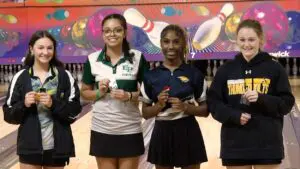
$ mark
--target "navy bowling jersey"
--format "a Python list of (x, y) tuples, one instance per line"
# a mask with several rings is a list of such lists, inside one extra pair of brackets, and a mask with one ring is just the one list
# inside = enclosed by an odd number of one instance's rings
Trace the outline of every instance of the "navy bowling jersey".
[[(183, 64), (172, 72), (169, 69), (162, 65), (146, 73), (141, 87), (142, 101), (148, 104), (156, 103), (158, 101), (157, 97), (162, 90), (169, 88), (169, 97), (176, 97), (180, 99), (184, 102), (192, 103), (196, 102), (200, 103), (206, 100), (206, 94), (207, 86), (205, 81), (204, 76), (197, 68), (195, 68), (188, 64)], [(166, 107), (158, 114), (156, 119), (161, 120), (173, 120), (188, 116), (182, 112), (181, 112), (172, 108), (170, 104), (167, 103)]]

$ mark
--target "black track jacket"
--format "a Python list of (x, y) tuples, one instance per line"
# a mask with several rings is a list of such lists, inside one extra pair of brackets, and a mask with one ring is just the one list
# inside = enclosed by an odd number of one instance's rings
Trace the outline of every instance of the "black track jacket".
[[(20, 124), (18, 131), (17, 146), (17, 154), (42, 154), (43, 151), (41, 135), (41, 131), (36, 104), (34, 104), (28, 108), (24, 106), (25, 93), (32, 91), (31, 78), (29, 72), (29, 67), (25, 67), (25, 68), (16, 73), (12, 80), (8, 90), (6, 101), (3, 107), (4, 117), (5, 121), (11, 124)], [(67, 71), (61, 68), (58, 68), (58, 87), (56, 95), (51, 96), (53, 103), (51, 107), (54, 127), (53, 126), (54, 144), (54, 157), (71, 157), (75, 156), (74, 144), (70, 124), (75, 121), (82, 108), (80, 104), (80, 96), (78, 87), (71, 74)]]

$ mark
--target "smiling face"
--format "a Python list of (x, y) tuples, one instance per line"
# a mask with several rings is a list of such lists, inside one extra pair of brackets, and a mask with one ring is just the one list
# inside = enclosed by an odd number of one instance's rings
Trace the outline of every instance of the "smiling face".
[(237, 44), (242, 54), (246, 60), (251, 60), (259, 51), (259, 50), (262, 46), (262, 38), (258, 36), (258, 35), (254, 30), (253, 28), (252, 28), (245, 27), (240, 29), (237, 35)]
[(34, 54), (34, 63), (36, 64), (40, 64), (44, 65), (45, 64), (49, 64), (52, 59), (54, 56), (54, 45), (50, 38), (44, 37), (39, 39), (33, 44), (35, 45), (31, 46), (30, 47), (30, 51), (33, 56)]
[(170, 60), (181, 59), (184, 54), (184, 50), (185, 46), (184, 45), (184, 41), (183, 37), (179, 37), (174, 30), (169, 30), (161, 39), (161, 46), (162, 52), (164, 55), (166, 59)]
[(237, 31), (237, 38), (236, 43), (240, 50), (244, 58), (248, 61), (249, 61), (255, 57), (263, 46), (264, 42), (264, 35), (262, 25), (258, 22), (260, 21), (250, 19), (246, 19), (241, 22), (238, 26)]
[(113, 47), (122, 46), (123, 40), (126, 36), (126, 32), (122, 25), (121, 24), (120, 20), (112, 18), (113, 19), (108, 19), (104, 22), (103, 27), (102, 33), (104, 41), (108, 48), (109, 47)]

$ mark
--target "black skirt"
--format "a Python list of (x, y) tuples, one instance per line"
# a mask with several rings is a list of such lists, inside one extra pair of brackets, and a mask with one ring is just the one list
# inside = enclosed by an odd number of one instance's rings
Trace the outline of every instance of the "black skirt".
[(194, 116), (187, 117), (175, 120), (156, 120), (155, 124), (151, 138), (148, 157), (148, 161), (154, 164), (162, 166), (177, 167), (183, 167), (195, 164), (198, 164), (207, 161), (207, 157), (204, 143), (202, 135), (197, 121)]
[(253, 165), (268, 165), (281, 164), (282, 159), (222, 159), (222, 165), (225, 166), (236, 166)]
[(115, 158), (119, 158), (134, 157), (142, 155), (144, 152), (144, 146), (143, 137), (142, 133), (123, 135), (111, 135), (98, 132), (94, 131), (91, 131), (90, 148), (90, 155), (98, 157)]
[(53, 151), (55, 150), (46, 150), (42, 152), (44, 153), (42, 154), (30, 154), (26, 155), (22, 154), (19, 155), (19, 160), (21, 163), (35, 165), (51, 167), (63, 167), (69, 163), (69, 158), (53, 158)]

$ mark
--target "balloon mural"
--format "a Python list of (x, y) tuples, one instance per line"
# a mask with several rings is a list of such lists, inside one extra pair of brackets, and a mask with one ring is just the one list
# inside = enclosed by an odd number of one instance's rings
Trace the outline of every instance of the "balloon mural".
[[(293, 11), (284, 10), (278, 3), (274, 3), (270, 2), (249, 3), (249, 7), (242, 10), (239, 10), (234, 3), (228, 3), (220, 4), (215, 10), (205, 5), (193, 4), (188, 5), (184, 8), (177, 6), (161, 5), (156, 13), (152, 13), (152, 8), (150, 5), (148, 11), (142, 10), (137, 6), (133, 11), (138, 12), (128, 14), (129, 10), (132, 6), (127, 8), (115, 7), (102, 7), (96, 10), (89, 15), (82, 15), (75, 19), (69, 20), (75, 15), (70, 8), (59, 8), (46, 12), (42, 15), (46, 21), (53, 22), (55, 26), (46, 28), (55, 38), (58, 44), (57, 49), (59, 56), (63, 57), (78, 56), (85, 56), (94, 51), (102, 49), (104, 45), (102, 38), (102, 22), (105, 16), (114, 13), (123, 14), (128, 22), (127, 39), (130, 43), (131, 47), (142, 51), (149, 60), (158, 60), (162, 59), (159, 42), (152, 39), (159, 39), (160, 33), (164, 26), (173, 23), (177, 23), (184, 26), (189, 36), (189, 53), (193, 54), (193, 59), (197, 59), (230, 58), (238, 49), (236, 45), (236, 30), (240, 22), (246, 19), (256, 19), (262, 24), (265, 35), (265, 43), (264, 50), (271, 52), (281, 50), (300, 50), (300, 15), (299, 11)], [(0, 28), (0, 47), (2, 50), (0, 54), (2, 57), (6, 56), (3, 51), (10, 51), (16, 46), (20, 44), (20, 37), (27, 37), (26, 32), (13, 31), (9, 29)], [(0, 21), (13, 25), (21, 21), (12, 14), (0, 14)], [(196, 22), (185, 23), (173, 18), (178, 17), (188, 19), (188, 12), (192, 12), (195, 18), (200, 20)], [(195, 39), (204, 46), (196, 48), (193, 42)], [(207, 22), (212, 22), (210, 27), (206, 28), (200, 26)], [(196, 32), (210, 32), (200, 37)], [(19, 56), (22, 55), (27, 51), (19, 51)], [(135, 23), (138, 17), (140, 22), (146, 23)], [(30, 31), (34, 31), (34, 28), (29, 27)], [(212, 29), (216, 25), (221, 27)], [(230, 53), (227, 55), (222, 55), (226, 52)], [(162, 26), (157, 23), (164, 23)], [(207, 29), (203, 31), (198, 29)], [(221, 30), (216, 32), (213, 30)], [(208, 34), (213, 37), (206, 36)], [(45, 2), (40, 0), (40, 3)], [(214, 23), (218, 21), (218, 24)]]

